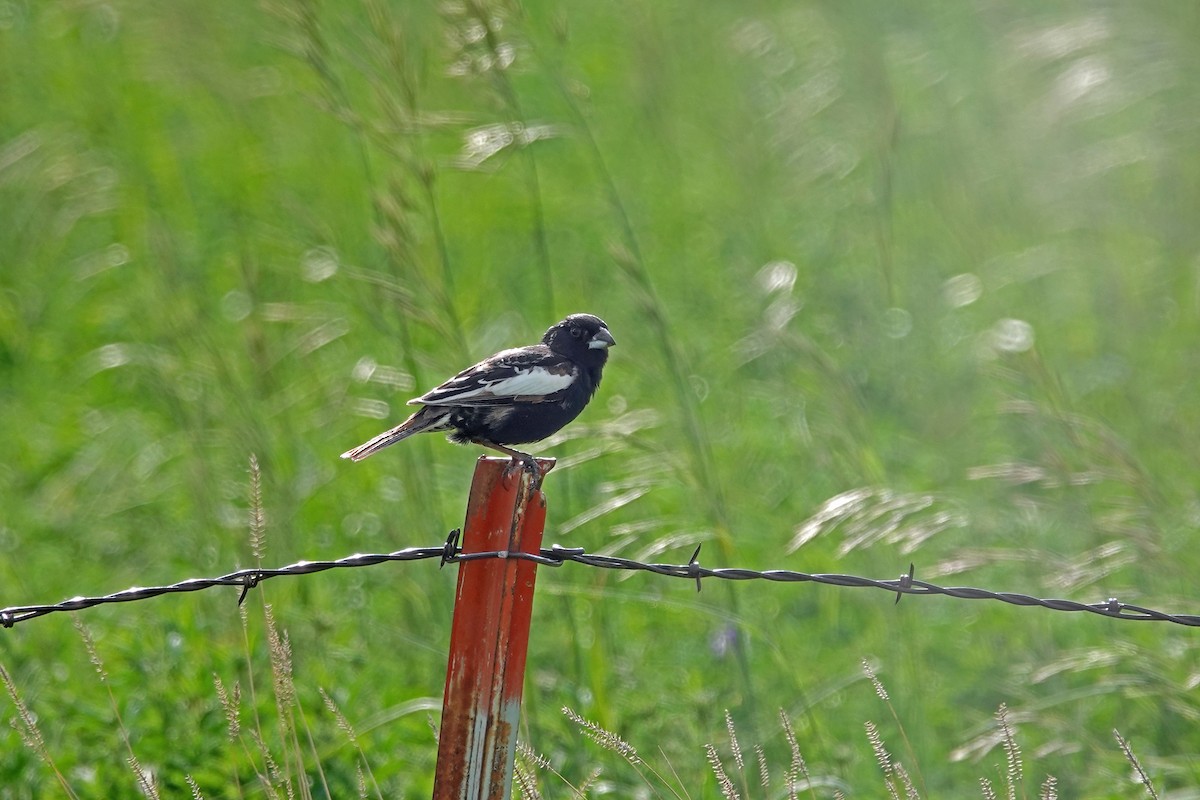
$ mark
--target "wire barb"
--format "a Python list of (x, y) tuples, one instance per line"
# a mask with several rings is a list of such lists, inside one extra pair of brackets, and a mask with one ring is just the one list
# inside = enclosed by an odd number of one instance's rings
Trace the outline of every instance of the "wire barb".
[(909, 568), (907, 573), (900, 576), (898, 580), (898, 585), (894, 604), (898, 604), (904, 593), (912, 588), (915, 567), (914, 563), (910, 562)]
[(239, 597), (237, 605), (240, 607), (244, 602), (250, 590), (258, 586), (260, 577), (257, 573), (251, 573), (244, 576), (243, 587)]
[(158, 587), (134, 587), (103, 596), (71, 598), (56, 604), (13, 606), (0, 610), (0, 627), (9, 628), (27, 620), (57, 612), (81, 610), (105, 604), (139, 601), (167, 594), (198, 591), (220, 586), (240, 587), (239, 606), (253, 587), (268, 579), (286, 575), (304, 575), (333, 569), (356, 568), (391, 562), (437, 559), (440, 565), (489, 558), (510, 558), (528, 560), (547, 567), (559, 567), (568, 562), (599, 569), (648, 572), (656, 575), (694, 580), (699, 592), (704, 578), (737, 581), (760, 580), (781, 583), (808, 582), (839, 587), (880, 589), (896, 595), (936, 595), (965, 600), (991, 600), (1019, 606), (1035, 606), (1054, 611), (1083, 612), (1120, 620), (1165, 622), (1200, 628), (1200, 614), (1173, 614), (1120, 602), (1116, 597), (1092, 604), (1063, 599), (1039, 598), (1030, 595), (968, 587), (945, 587), (915, 578), (915, 565), (897, 579), (880, 580), (845, 574), (812, 574), (789, 570), (755, 570), (735, 568), (707, 568), (700, 565), (698, 546), (686, 564), (646, 563), (622, 557), (587, 553), (584, 549), (554, 545), (534, 553), (497, 551), (463, 554), (459, 545), (461, 531), (454, 529), (441, 546), (410, 548), (383, 554), (357, 554), (334, 560), (299, 562), (279, 568), (249, 568), (213, 578), (196, 578)]
[(688, 562), (688, 566), (689, 576), (695, 579), (697, 593), (700, 593), (702, 586), (701, 580), (702, 576), (698, 557), (702, 547), (702, 542), (696, 548)]
[(439, 569), (443, 567), (449, 562), (454, 560), (461, 550), (458, 545), (461, 534), (461, 530), (456, 528), (450, 531), (444, 545), (439, 565)]

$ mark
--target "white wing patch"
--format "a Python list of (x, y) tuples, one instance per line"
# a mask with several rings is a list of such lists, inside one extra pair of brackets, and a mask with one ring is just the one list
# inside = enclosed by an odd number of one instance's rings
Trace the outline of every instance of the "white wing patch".
[[(443, 393), (447, 387), (411, 401), (410, 404), (445, 405), (469, 404), (473, 400), (497, 398), (528, 398), (533, 400), (560, 392), (570, 386), (576, 378), (574, 369), (569, 373), (554, 372), (543, 367), (516, 368), (512, 374), (492, 381), (481, 381), (457, 392)], [(428, 397), (435, 394), (439, 395), (434, 400)]]

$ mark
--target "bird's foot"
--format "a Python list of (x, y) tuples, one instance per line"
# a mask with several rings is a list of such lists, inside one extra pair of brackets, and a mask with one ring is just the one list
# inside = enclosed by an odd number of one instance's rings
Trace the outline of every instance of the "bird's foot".
[(540, 488), (544, 475), (536, 458), (527, 454), (512, 455), (509, 465), (505, 468), (503, 479), (506, 485), (523, 471), (529, 475), (531, 488), (535, 490)]
[(506, 487), (511, 486), (511, 481), (522, 471), (529, 474), (531, 488), (535, 490), (540, 489), (544, 473), (536, 458), (529, 454), (498, 444), (479, 439), (475, 439), (473, 443), (507, 454), (511, 459), (509, 465), (505, 468), (502, 479)]

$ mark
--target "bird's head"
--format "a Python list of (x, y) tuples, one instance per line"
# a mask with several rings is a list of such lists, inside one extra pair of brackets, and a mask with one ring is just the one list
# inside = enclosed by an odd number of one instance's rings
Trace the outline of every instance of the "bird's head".
[(578, 360), (602, 364), (607, 360), (607, 349), (616, 343), (603, 320), (590, 314), (573, 314), (548, 329), (541, 341), (556, 353)]

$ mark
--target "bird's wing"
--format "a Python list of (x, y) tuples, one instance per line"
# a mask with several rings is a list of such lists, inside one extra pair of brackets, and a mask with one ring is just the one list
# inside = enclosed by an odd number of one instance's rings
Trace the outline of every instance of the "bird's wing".
[(438, 406), (460, 406), (475, 407), (553, 402), (562, 398), (565, 392), (579, 377), (579, 369), (574, 363), (551, 351), (542, 344), (500, 352), (465, 370), (441, 385), (408, 403)]

